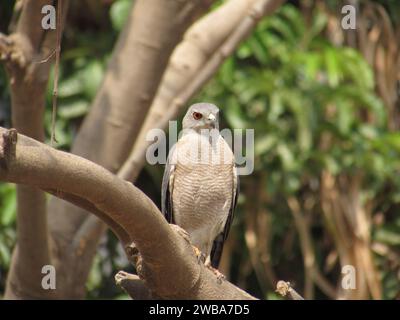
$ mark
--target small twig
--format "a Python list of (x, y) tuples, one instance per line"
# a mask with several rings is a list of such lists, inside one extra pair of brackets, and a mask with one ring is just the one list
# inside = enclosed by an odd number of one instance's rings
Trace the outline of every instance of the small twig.
[(52, 103), (52, 112), (51, 135), (51, 147), (57, 141), (55, 137), (55, 127), (57, 107), (58, 86), (59, 70), (60, 57), (61, 45), (61, 28), (62, 6), (62, 0), (58, 0), (57, 12), (56, 31), (56, 47), (55, 51), (56, 57), (54, 72), (53, 94)]
[(286, 282), (281, 280), (279, 281), (278, 282), (276, 288), (276, 292), (280, 294), (281, 296), (285, 297), (288, 295), (293, 300), (304, 300), (304, 298), (294, 290), (291, 286), (290, 282)]
[(11, 45), (11, 43), (7, 36), (1, 33), (0, 34), (0, 59), (5, 59), (6, 57), (9, 53), (10, 49), (9, 48)]
[(6, 61), (11, 65), (17, 66), (21, 68), (25, 68), (27, 63), (26, 50), (22, 49), (24, 48), (26, 49), (27, 44), (25, 39), (22, 37), (14, 35), (8, 36), (0, 33), (0, 60)]
[(126, 291), (131, 298), (135, 300), (150, 300), (154, 298), (152, 294), (145, 284), (144, 281), (139, 278), (139, 276), (125, 272), (126, 271), (119, 271), (115, 276), (115, 280), (116, 284)]
[(57, 52), (57, 51), (55, 48), (47, 57), (41, 60), (31, 62), (37, 64), (42, 64), (48, 62)]
[(2, 134), (2, 140), (0, 144), (0, 165), (3, 169), (7, 169), (9, 163), (16, 155), (16, 154), (17, 133), (16, 129), (12, 128)]

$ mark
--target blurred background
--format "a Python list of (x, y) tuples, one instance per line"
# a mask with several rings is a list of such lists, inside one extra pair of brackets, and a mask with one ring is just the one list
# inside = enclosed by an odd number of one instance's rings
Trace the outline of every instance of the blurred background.
[[(224, 250), (221, 270), (232, 282), (260, 298), (279, 299), (274, 289), (278, 280), (289, 281), (306, 299), (367, 298), (400, 299), (400, 91), (400, 1), (353, 1), (362, 7), (356, 18), (365, 22), (355, 30), (342, 30), (341, 25), (343, 1), (300, 0), (286, 2), (275, 14), (262, 20), (250, 36), (222, 66), (215, 76), (191, 102), (205, 101), (215, 103), (222, 111), (222, 128), (255, 128), (255, 169), (252, 175), (241, 177), (241, 192), (234, 222)], [(56, 135), (59, 149), (68, 151), (102, 80), (113, 47), (126, 19), (133, 0), (72, 1), (62, 44)], [(123, 299), (127, 296), (114, 284), (114, 275), (119, 269), (132, 270), (115, 236), (110, 231), (102, 239), (87, 284), (87, 299)], [(0, 296), (4, 290), (13, 247), (16, 240), (16, 194), (14, 185), (0, 183)], [(135, 184), (159, 205), (163, 166), (146, 166)], [(0, 125), (10, 127), (10, 97), (7, 77), (2, 67), (0, 71)], [(357, 293), (343, 293), (341, 286), (343, 265), (353, 265), (357, 273)], [(4, 1), (0, 6), (0, 31), (6, 34), (15, 1)], [(46, 131), (49, 138), (51, 123), (51, 102), (52, 88), (50, 84), (47, 96)]]

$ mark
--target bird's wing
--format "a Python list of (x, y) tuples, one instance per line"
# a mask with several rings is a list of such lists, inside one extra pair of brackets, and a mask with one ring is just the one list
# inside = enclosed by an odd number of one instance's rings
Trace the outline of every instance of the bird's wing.
[(172, 197), (174, 182), (175, 163), (171, 163), (171, 159), (173, 156), (175, 149), (175, 145), (171, 150), (166, 163), (163, 177), (161, 193), (161, 210), (166, 219), (170, 223), (174, 223), (173, 210)]
[(239, 178), (236, 168), (234, 168), (233, 173), (233, 181), (232, 200), (231, 205), (227, 219), (222, 233), (219, 234), (214, 241), (210, 256), (212, 268), (213, 267), (217, 269), (221, 258), (224, 242), (227, 239), (234, 216), (234, 212), (237, 202), (238, 195), (240, 190)]

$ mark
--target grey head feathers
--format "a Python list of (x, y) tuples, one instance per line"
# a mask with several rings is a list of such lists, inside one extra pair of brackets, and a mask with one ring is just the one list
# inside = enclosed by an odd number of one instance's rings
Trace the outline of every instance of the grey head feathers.
[(183, 119), (182, 124), (183, 129), (192, 129), (196, 131), (200, 131), (202, 129), (215, 129), (219, 130), (219, 108), (213, 104), (209, 103), (196, 103), (191, 106), (188, 110), (186, 114)]

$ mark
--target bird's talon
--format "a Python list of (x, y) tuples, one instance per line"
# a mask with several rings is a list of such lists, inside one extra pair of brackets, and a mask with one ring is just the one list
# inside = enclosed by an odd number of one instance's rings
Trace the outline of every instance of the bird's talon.
[(202, 263), (204, 264), (205, 262), (205, 258), (206, 260), (205, 254), (200, 251), (197, 247), (192, 245), (193, 250), (195, 255), (197, 259), (199, 264)]
[(200, 263), (204, 264), (206, 260), (206, 257), (204, 253), (201, 253), (201, 254), (198, 259), (199, 263), (200, 265)]
[(214, 268), (210, 265), (206, 265), (207, 268), (211, 271), (212, 271), (215, 276), (216, 276), (217, 280), (218, 283), (221, 284), (223, 280), (227, 279), (226, 278), (219, 270)]
[(217, 276), (217, 280), (220, 285), (226, 278), (222, 273), (221, 273), (220, 272)]

